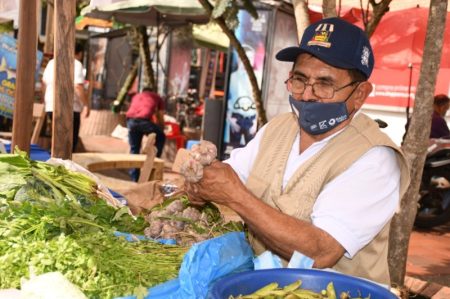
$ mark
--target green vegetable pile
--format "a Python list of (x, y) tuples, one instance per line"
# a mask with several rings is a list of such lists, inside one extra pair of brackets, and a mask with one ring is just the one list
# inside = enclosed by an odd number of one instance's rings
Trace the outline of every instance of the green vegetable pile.
[[(333, 282), (328, 283), (326, 288), (320, 292), (316, 292), (307, 289), (301, 288), (302, 282), (301, 280), (298, 280), (280, 289), (278, 283), (274, 282), (267, 285), (259, 289), (252, 294), (244, 295), (240, 295), (236, 297), (230, 295), (229, 299), (337, 299), (337, 295), (334, 286)], [(370, 299), (370, 294), (367, 298), (355, 297), (351, 297), (348, 292), (341, 292), (339, 299)]]
[(70, 171), (63, 167), (28, 159), (24, 153), (19, 152), (13, 155), (7, 154), (0, 155), (0, 274), (0, 288), (20, 288), (20, 278), (55, 271), (61, 272), (90, 298), (111, 298), (133, 294), (142, 299), (147, 292), (147, 288), (168, 280), (177, 276), (186, 248), (178, 246), (163, 245), (150, 241), (129, 242), (113, 235), (113, 231), (119, 231), (142, 234), (147, 224), (143, 218), (130, 216), (126, 207), (117, 209), (109, 205), (97, 196), (96, 184), (92, 179), (82, 174)]

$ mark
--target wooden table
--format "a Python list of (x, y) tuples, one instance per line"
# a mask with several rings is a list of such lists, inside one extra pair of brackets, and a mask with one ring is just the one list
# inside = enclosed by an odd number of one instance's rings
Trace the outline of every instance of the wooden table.
[[(111, 169), (141, 168), (146, 160), (147, 155), (141, 154), (106, 153), (74, 153), (72, 156), (72, 160), (92, 172)], [(150, 180), (163, 180), (164, 160), (155, 157), (150, 177)]]

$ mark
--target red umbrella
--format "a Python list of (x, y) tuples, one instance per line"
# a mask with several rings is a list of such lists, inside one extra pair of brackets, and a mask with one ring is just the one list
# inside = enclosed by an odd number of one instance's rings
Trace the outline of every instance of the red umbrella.
[[(423, 54), (425, 37), (427, 28), (427, 23), (429, 11), (428, 8), (412, 8), (404, 10), (389, 12), (384, 15), (382, 19), (371, 38), (371, 42), (375, 57), (375, 68), (371, 80), (375, 87), (373, 92), (366, 103), (371, 104), (405, 107), (412, 106), (418, 80)], [(435, 94), (439, 93), (450, 94), (450, 21), (447, 21), (446, 28), (444, 34), (444, 42), (440, 67)], [(450, 19), (450, 14), (449, 12), (446, 19)]]

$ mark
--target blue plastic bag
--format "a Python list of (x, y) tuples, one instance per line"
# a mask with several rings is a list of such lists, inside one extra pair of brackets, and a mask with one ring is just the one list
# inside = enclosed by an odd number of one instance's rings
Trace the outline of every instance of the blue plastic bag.
[[(280, 257), (274, 254), (270, 251), (265, 251), (254, 259), (254, 270), (271, 269), (279, 268), (283, 268), (283, 266)], [(295, 250), (287, 266), (287, 268), (311, 269), (314, 263), (314, 260), (304, 255)]]
[[(253, 253), (251, 248), (245, 237), (245, 234), (241, 232), (231, 232), (216, 238), (194, 244), (186, 254), (184, 258), (180, 269), (178, 278), (166, 282), (149, 289), (149, 293), (146, 299), (199, 299), (206, 298), (209, 289), (216, 280), (230, 274), (253, 269)], [(131, 299), (136, 297), (130, 296), (121, 298)]]
[(179, 274), (180, 287), (177, 298), (190, 298), (194, 299), (205, 298), (209, 288), (215, 280), (229, 274), (249, 270), (253, 268), (253, 252), (243, 233), (234, 232), (226, 234), (222, 236), (196, 244), (190, 249), (184, 258)]

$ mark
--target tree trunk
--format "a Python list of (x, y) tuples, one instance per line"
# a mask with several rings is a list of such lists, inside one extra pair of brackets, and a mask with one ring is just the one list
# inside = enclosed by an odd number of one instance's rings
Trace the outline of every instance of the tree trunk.
[(136, 59), (133, 64), (121, 88), (111, 108), (114, 113), (118, 113), (125, 99), (125, 97), (127, 93), (130, 89), (137, 76), (137, 73), (139, 64), (139, 60), (137, 59)]
[(141, 26), (138, 28), (139, 46), (139, 50), (140, 56), (142, 63), (143, 68), (144, 82), (142, 86), (147, 87), (156, 92), (157, 90), (155, 82), (155, 78), (150, 55), (150, 51), (149, 47), (147, 29), (145, 26)]
[(402, 147), (411, 166), (411, 182), (405, 195), (401, 201), (400, 212), (394, 216), (392, 221), (389, 242), (389, 265), (392, 284), (403, 287), (406, 268), (407, 251), (411, 232), (417, 210), (418, 195), (423, 168), (429, 137), (431, 125), (432, 108), (436, 79), (440, 64), (447, 11), (447, 0), (431, 0), (427, 28), (423, 58), (415, 100), (414, 107), (409, 129)]
[(47, 12), (46, 21), (45, 36), (44, 53), (53, 53), (54, 43), (54, 2), (52, 1), (47, 1)]
[(323, 0), (322, 6), (323, 16), (325, 18), (335, 17), (337, 16), (336, 7), (336, 0)]
[(370, 0), (369, 2), (371, 5), (373, 10), (373, 14), (371, 18), (369, 19), (367, 23), (365, 21), (365, 30), (368, 36), (371, 37), (381, 19), (384, 15), (385, 13), (389, 11), (389, 6), (392, 0), (383, 0), (377, 4), (375, 0)]
[(55, 16), (54, 30), (55, 34), (54, 57), (54, 106), (52, 128), (52, 137), (51, 156), (56, 158), (67, 159), (71, 159), (72, 155), (73, 133), (73, 112), (74, 90), (74, 68), (75, 28), (74, 20), (75, 16), (76, 0), (55, 0), (54, 12)]
[(294, 11), (297, 29), (298, 41), (300, 43), (303, 33), (307, 26), (310, 24), (308, 11), (307, 4), (305, 0), (292, 0)]
[(13, 153), (16, 146), (20, 149), (29, 153), (30, 149), (30, 140), (32, 133), (32, 118), (28, 116), (33, 115), (33, 102), (35, 86), (35, 80), (34, 76), (35, 72), (36, 58), (37, 33), (36, 29), (37, 25), (36, 19), (37, 4), (37, 0), (28, 1), (21, 0), (19, 6), (19, 29), (17, 59), (17, 72), (15, 98), (13, 116), (13, 125), (11, 151)]
[[(252, 87), (253, 93), (253, 97), (255, 104), (257, 112), (258, 122), (258, 127), (260, 127), (266, 123), (267, 123), (267, 118), (262, 100), (261, 93), (254, 71), (247, 56), (246, 55), (244, 49), (232, 30), (228, 28), (223, 17), (218, 18), (214, 19), (221, 28), (223, 32), (227, 35), (230, 40), (230, 43), (236, 50), (240, 59), (242, 62), (249, 77), (249, 80)], [(212, 14), (213, 6), (206, 0), (198, 0), (202, 5), (210, 17)]]

